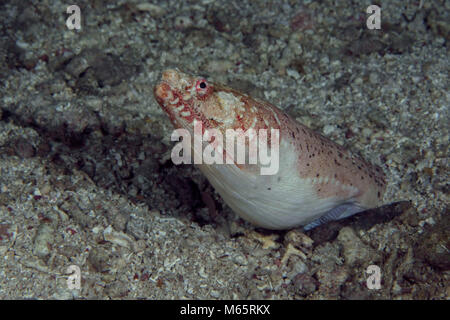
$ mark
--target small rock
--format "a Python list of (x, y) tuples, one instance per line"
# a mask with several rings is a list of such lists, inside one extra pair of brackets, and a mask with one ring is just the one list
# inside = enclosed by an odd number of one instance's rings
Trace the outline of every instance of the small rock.
[(212, 43), (214, 42), (214, 36), (212, 32), (210, 30), (204, 29), (191, 28), (185, 39), (185, 43), (190, 43), (194, 45), (196, 47), (202, 48), (206, 47)]
[(278, 235), (274, 234), (264, 235), (260, 233), (256, 232), (251, 232), (250, 235), (251, 237), (261, 243), (263, 249), (277, 249), (280, 245), (276, 240), (278, 239)]
[[(11, 225), (9, 224), (0, 224), (0, 240), (5, 239), (3, 238), (7, 238), (9, 239), (12, 235), (12, 234), (10, 230)], [(1, 200), (0, 202), (1, 204)]]
[(16, 155), (22, 158), (30, 158), (34, 156), (35, 154), (35, 150), (32, 144), (29, 142), (23, 139), (20, 139), (20, 140), (16, 142), (14, 147)]
[(175, 18), (175, 20), (174, 25), (177, 30), (182, 30), (187, 29), (193, 26), (193, 22), (191, 18), (187, 16), (179, 16)]
[(312, 239), (302, 232), (296, 229), (290, 231), (284, 236), (284, 241), (286, 245), (290, 243), (291, 244), (295, 247), (300, 249), (305, 252), (308, 252), (312, 250), (314, 241)]
[(355, 56), (368, 55), (375, 52), (383, 53), (386, 47), (384, 43), (380, 41), (375, 38), (369, 37), (362, 37), (362, 38), (352, 41), (347, 45), (346, 50), (349, 54)]
[(157, 17), (155, 18), (161, 17), (165, 14), (165, 10), (161, 7), (154, 4), (145, 2), (146, 3), (141, 3), (136, 5), (136, 8), (140, 11), (148, 12), (150, 13), (152, 17)]
[(236, 264), (242, 266), (246, 266), (248, 264), (248, 260), (246, 258), (243, 254), (236, 253), (232, 258), (232, 261)]
[(126, 213), (124, 212), (120, 212), (115, 214), (112, 220), (112, 223), (115, 229), (122, 231), (125, 230), (129, 217), (130, 216)]
[(374, 85), (379, 84), (380, 80), (380, 77), (378, 73), (376, 72), (371, 72), (369, 75), (369, 82)]
[(104, 230), (103, 234), (105, 241), (107, 241), (117, 245), (131, 249), (132, 246), (134, 242), (129, 236), (121, 232), (118, 232), (114, 230), (111, 226), (109, 226)]
[(212, 290), (210, 293), (210, 295), (214, 298), (219, 298), (220, 296), (220, 292), (216, 291), (217, 290)]
[(298, 257), (291, 257), (289, 265), (292, 269), (287, 275), (287, 276), (289, 279), (293, 279), (299, 274), (303, 274), (307, 272), (308, 270), (308, 268), (306, 264)]
[(331, 135), (334, 131), (335, 132), (337, 127), (334, 125), (330, 125), (328, 124), (323, 127), (323, 133), (327, 136)]
[(434, 267), (444, 270), (450, 270), (450, 233), (449, 229), (450, 223), (450, 215), (445, 214), (443, 218), (437, 221), (435, 225), (426, 228), (426, 230), (417, 242), (414, 255), (418, 258), (427, 262)]
[(95, 224), (95, 222), (93, 218), (88, 215), (85, 214), (83, 210), (82, 210), (75, 204), (69, 201), (64, 201), (59, 207), (63, 212), (69, 216), (78, 224), (87, 229), (92, 229)]
[(108, 251), (102, 248), (95, 248), (89, 253), (88, 260), (88, 261), (94, 269), (98, 272), (103, 272), (107, 271), (110, 267), (109, 263), (110, 259), (110, 255)]
[(305, 273), (301, 273), (303, 274), (298, 274), (293, 280), (293, 285), (296, 292), (301, 295), (305, 296), (310, 294), (316, 291), (318, 285), (318, 281), (309, 275)]
[(135, 242), (134, 249), (133, 247), (134, 252), (143, 252), (147, 246), (145, 240), (138, 240)]
[(65, 68), (65, 71), (74, 77), (77, 78), (90, 67), (90, 63), (89, 63), (87, 58), (83, 55), (81, 54), (77, 56), (76, 56), (69, 62)]
[(359, 264), (363, 264), (368, 265), (373, 264), (375, 259), (373, 250), (369, 246), (365, 245), (355, 233), (351, 227), (345, 227), (341, 229), (337, 238), (343, 247), (343, 253), (346, 264), (352, 266)]
[(34, 241), (33, 251), (34, 255), (35, 255), (41, 258), (45, 258), (49, 256), (51, 249), (52, 244), (54, 241), (54, 229), (49, 224), (45, 223), (41, 223), (41, 224), (38, 228)]
[(149, 224), (150, 222), (149, 220), (139, 216), (133, 214), (129, 216), (131, 217), (127, 223), (126, 228), (126, 232), (130, 234), (136, 238), (137, 239), (144, 239), (148, 237)]

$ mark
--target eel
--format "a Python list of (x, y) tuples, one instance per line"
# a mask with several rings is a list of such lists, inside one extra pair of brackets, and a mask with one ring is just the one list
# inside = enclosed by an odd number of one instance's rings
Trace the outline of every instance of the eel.
[[(275, 106), (228, 87), (208, 81), (202, 77), (186, 74), (175, 68), (163, 71), (160, 81), (154, 87), (155, 99), (167, 115), (176, 130), (181, 130), (183, 154), (193, 159), (196, 164), (228, 206), (241, 217), (257, 226), (274, 230), (290, 229), (302, 226), (306, 231), (328, 221), (341, 219), (381, 205), (386, 186), (384, 173), (382, 169), (365, 161), (360, 157), (297, 121)], [(261, 136), (266, 138), (266, 148), (276, 166), (274, 171), (264, 175), (262, 169), (269, 171), (268, 164), (257, 150), (252, 151), (252, 147), (265, 147)], [(213, 158), (220, 161), (207, 163), (194, 160), (212, 151), (220, 156)], [(236, 161), (240, 158), (234, 156), (238, 150), (239, 143), (245, 147), (245, 162)], [(223, 136), (238, 141), (237, 145), (223, 142)], [(179, 131), (177, 135), (173, 133), (172, 140), (177, 141), (181, 135)], [(237, 132), (237, 136), (227, 136), (228, 132)], [(172, 156), (177, 155), (180, 148), (175, 153), (172, 149)], [(182, 136), (186, 132), (190, 136)]]

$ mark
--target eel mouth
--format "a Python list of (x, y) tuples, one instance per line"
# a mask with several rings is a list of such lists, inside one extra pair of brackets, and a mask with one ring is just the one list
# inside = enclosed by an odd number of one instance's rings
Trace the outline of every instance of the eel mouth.
[(162, 81), (155, 86), (154, 90), (154, 94), (158, 101), (159, 102), (165, 104), (173, 99), (173, 96), (172, 89), (166, 82)]
[(174, 69), (169, 69), (162, 72), (161, 79), (154, 87), (154, 95), (159, 105), (168, 115), (171, 121), (177, 129), (183, 127), (187, 129), (190, 128), (190, 125), (196, 116), (191, 104), (192, 98), (192, 84), (194, 80), (189, 76)]
[(188, 75), (181, 72), (176, 69), (169, 69), (162, 72), (161, 79), (156, 85), (154, 89), (154, 94), (158, 101), (159, 102), (164, 104), (167, 106), (177, 104), (176, 99), (182, 97), (184, 101), (185, 99), (191, 95), (183, 94), (188, 88), (192, 88), (194, 86), (192, 84), (194, 80)]
[(178, 73), (174, 70), (166, 70), (162, 72), (161, 79), (156, 85), (154, 91), (155, 97), (163, 101), (169, 101), (173, 99), (174, 83), (176, 83), (176, 80), (179, 79)]

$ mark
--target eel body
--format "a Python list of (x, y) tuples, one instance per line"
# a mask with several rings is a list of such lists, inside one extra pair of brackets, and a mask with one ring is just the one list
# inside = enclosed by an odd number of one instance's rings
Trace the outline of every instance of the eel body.
[[(175, 129), (183, 129), (195, 137), (200, 132), (202, 151), (208, 147), (222, 155), (223, 163), (196, 164), (228, 205), (243, 218), (258, 226), (269, 229), (286, 229), (302, 226), (306, 229), (310, 229), (328, 221), (341, 219), (362, 211), (381, 205), (385, 188), (384, 173), (380, 168), (369, 163), (337, 144), (293, 119), (286, 113), (269, 103), (254, 98), (230, 88), (210, 82), (203, 78), (186, 74), (174, 69), (163, 71), (161, 81), (153, 88), (156, 100), (169, 117)], [(230, 147), (226, 144), (227, 130), (233, 130), (241, 134), (253, 130), (257, 135), (247, 134), (241, 141), (246, 148), (245, 156), (249, 163), (243, 163), (236, 161), (237, 146)], [(259, 144), (252, 144), (252, 139), (258, 139), (259, 132), (266, 133), (267, 149), (274, 163), (263, 163), (262, 158), (256, 156), (256, 163), (250, 161), (251, 146), (263, 146)], [(202, 155), (198, 149), (194, 150), (195, 138), (190, 143), (193, 157)], [(264, 167), (269, 174), (262, 174)], [(184, 146), (189, 146), (185, 137)]]

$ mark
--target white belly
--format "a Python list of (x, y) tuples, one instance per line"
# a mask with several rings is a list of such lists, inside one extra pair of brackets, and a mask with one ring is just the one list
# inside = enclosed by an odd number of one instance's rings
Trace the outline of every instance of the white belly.
[(319, 198), (309, 180), (300, 178), (297, 170), (296, 161), (298, 157), (289, 146), (283, 146), (283, 142), (280, 146), (280, 163), (278, 173), (274, 175), (261, 175), (242, 170), (235, 165), (220, 164), (206, 165), (199, 165), (200, 169), (205, 175), (216, 190), (233, 210), (243, 218), (258, 226), (270, 229), (287, 229), (307, 224), (315, 220), (328, 211), (341, 204), (342, 200), (335, 197), (325, 198)]

